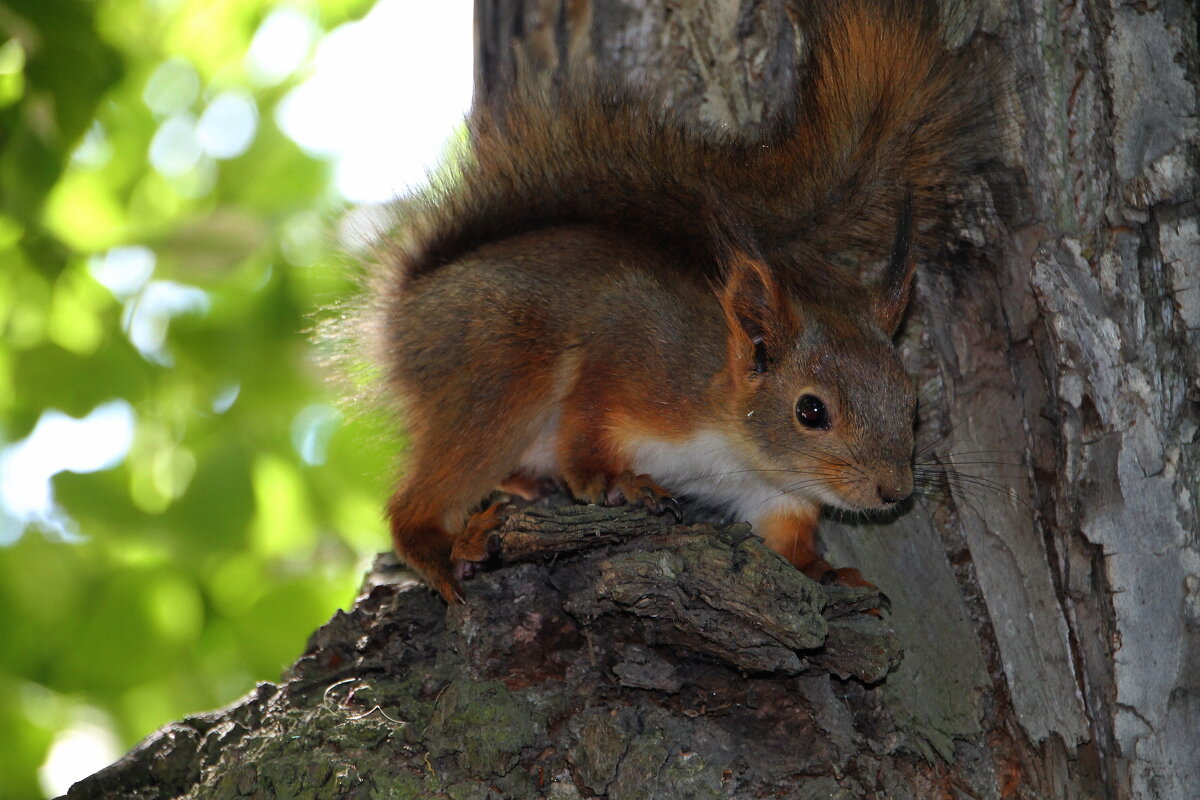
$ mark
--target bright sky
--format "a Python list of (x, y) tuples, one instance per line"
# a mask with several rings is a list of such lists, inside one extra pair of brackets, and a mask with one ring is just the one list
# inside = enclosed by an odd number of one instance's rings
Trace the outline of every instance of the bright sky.
[(440, 162), (448, 139), (461, 122), (471, 100), (473, 71), (472, 4), (469, 0), (418, 2), (412, 0), (382, 0), (363, 20), (336, 28), (317, 46), (312, 76), (283, 100), (277, 119), (284, 132), (310, 152), (333, 156), (337, 163), (336, 178), (338, 190), (353, 203), (385, 202), (424, 182), (426, 175)]

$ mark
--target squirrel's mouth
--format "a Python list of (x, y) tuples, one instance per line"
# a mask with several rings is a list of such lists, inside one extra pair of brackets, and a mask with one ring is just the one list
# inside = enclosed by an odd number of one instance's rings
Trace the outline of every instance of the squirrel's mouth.
[(885, 512), (894, 510), (913, 494), (913, 478), (911, 468), (886, 470), (855, 476), (851, 479), (835, 479), (816, 487), (815, 498), (828, 505), (842, 510), (858, 512)]

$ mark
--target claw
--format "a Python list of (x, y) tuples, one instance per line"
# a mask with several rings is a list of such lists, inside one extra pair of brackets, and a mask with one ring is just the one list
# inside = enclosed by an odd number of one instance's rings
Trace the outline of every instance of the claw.
[(824, 584), (838, 584), (850, 587), (859, 587), (871, 589), (879, 589), (874, 584), (864, 578), (862, 574), (858, 569), (850, 567), (838, 568), (833, 568), (827, 562), (823, 562), (825, 569), (824, 573), (820, 576), (819, 581)]
[(874, 614), (878, 617), (878, 610), (882, 609), (891, 613), (891, 601), (889, 596), (881, 591), (879, 593), (879, 608), (870, 610), (877, 613)]
[(459, 570), (455, 567), (448, 573), (429, 576), (428, 582), (443, 598), (449, 606), (465, 603), (465, 597), (456, 574)]
[(612, 506), (619, 506), (625, 504), (628, 499), (620, 486), (614, 486), (606, 490), (603, 500), (605, 505)]
[(678, 508), (668, 491), (659, 485), (648, 475), (635, 475), (628, 473), (623, 473), (614, 480), (608, 491), (609, 499), (623, 498), (626, 502), (637, 503), (641, 505), (653, 514), (660, 515), (674, 506), (673, 512), (678, 517)]
[(474, 577), (483, 566), (482, 562), (462, 560), (464, 561), (456, 561), (453, 566), (453, 572), (456, 579), (460, 581), (468, 580)]
[(682, 514), (679, 505), (671, 496), (668, 490), (656, 483), (648, 474), (635, 475), (627, 471), (612, 477), (597, 474), (583, 481), (571, 481), (572, 495), (579, 501), (611, 506), (634, 504), (640, 505), (655, 515), (660, 515), (670, 511), (677, 521), (682, 521)]
[(672, 496), (658, 498), (657, 508), (651, 510), (657, 514), (670, 513), (674, 516), (676, 523), (682, 523), (683, 519), (682, 510), (678, 501)]
[(826, 569), (820, 577), (818, 581), (824, 585), (840, 585), (855, 588), (865, 588), (875, 590), (879, 596), (879, 605), (874, 608), (867, 609), (864, 613), (877, 617), (881, 617), (881, 609), (890, 612), (891, 608), (890, 598), (880, 590), (876, 585), (865, 579), (859, 570), (855, 568), (834, 568), (826, 562), (822, 561)]

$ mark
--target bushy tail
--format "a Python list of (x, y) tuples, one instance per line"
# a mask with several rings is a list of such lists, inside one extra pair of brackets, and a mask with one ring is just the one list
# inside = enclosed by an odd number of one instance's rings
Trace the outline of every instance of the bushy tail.
[(761, 252), (784, 273), (803, 276), (849, 249), (879, 255), (891, 245), (901, 201), (911, 194), (919, 245), (933, 239), (951, 187), (975, 161), (975, 144), (987, 95), (962, 57), (946, 51), (928, 3), (918, 1), (844, 0), (823, 5), (812, 31), (797, 96), (760, 140), (752, 141), (699, 127), (631, 90), (590, 78), (571, 83), (550, 96), (526, 85), (518, 87), (499, 106), (503, 112), (475, 109), (468, 121), (469, 145), (456, 175), (401, 203), (401, 222), (392, 244), (391, 278), (405, 280), (437, 268), (486, 242), (545, 226), (576, 223), (604, 224), (687, 253), (701, 270), (717, 266), (720, 248), (712, 243), (711, 218), (737, 217), (756, 235)]

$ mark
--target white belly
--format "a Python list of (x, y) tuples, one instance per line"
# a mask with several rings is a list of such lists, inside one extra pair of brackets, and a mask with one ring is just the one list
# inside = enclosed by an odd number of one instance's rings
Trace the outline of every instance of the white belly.
[(742, 456), (722, 433), (702, 432), (683, 442), (677, 443), (654, 439), (639, 439), (626, 443), (626, 450), (635, 473), (648, 475), (677, 496), (689, 497), (726, 511), (732, 519), (754, 523), (763, 516), (782, 507), (794, 504), (795, 498)]

